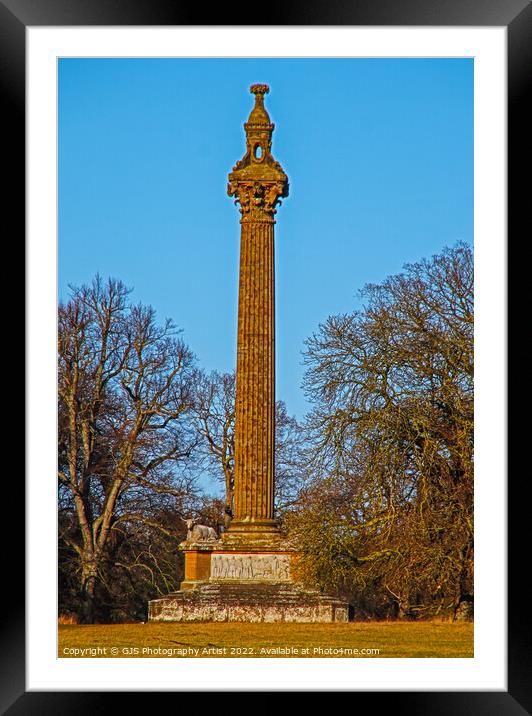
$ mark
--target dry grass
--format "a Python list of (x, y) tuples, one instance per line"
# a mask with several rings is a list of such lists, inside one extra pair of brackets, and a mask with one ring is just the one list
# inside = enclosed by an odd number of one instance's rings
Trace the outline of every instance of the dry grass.
[(78, 623), (77, 615), (73, 614), (60, 614), (58, 618), (58, 624), (63, 625), (73, 625)]
[[(126, 657), (145, 658), (220, 657), (224, 658), (307, 657), (391, 658), (396, 657), (441, 657), (446, 658), (473, 657), (473, 623), (421, 622), (356, 622), (343, 624), (306, 624), (284, 623), (275, 624), (225, 623), (158, 623), (107, 625), (59, 625), (58, 657)], [(319, 652), (324, 649), (358, 649), (359, 652)], [(361, 649), (379, 649), (375, 654), (361, 653)]]

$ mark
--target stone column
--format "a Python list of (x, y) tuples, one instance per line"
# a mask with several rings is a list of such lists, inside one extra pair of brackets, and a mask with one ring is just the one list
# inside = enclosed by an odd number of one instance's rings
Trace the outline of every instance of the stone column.
[(271, 138), (274, 127), (264, 107), (264, 96), (268, 91), (267, 85), (253, 85), (250, 90), (255, 96), (255, 105), (246, 124), (246, 153), (229, 174), (228, 194), (241, 206), (241, 242), (238, 323), (234, 496), (233, 517), (221, 540), (210, 541), (193, 535), (179, 546), (185, 554), (185, 576), (180, 591), (149, 602), (149, 621), (208, 622), (324, 622), (347, 621), (348, 604), (338, 599), (304, 589), (297, 581), (297, 550), (281, 535), (274, 517), (275, 355), (274, 344), (274, 218), (280, 198), (288, 196), (288, 180), (280, 165), (271, 156)]
[(274, 269), (274, 217), (280, 198), (288, 196), (288, 180), (280, 165), (271, 154), (271, 138), (274, 127), (264, 107), (264, 95), (270, 90), (266, 85), (253, 85), (250, 90), (255, 96), (255, 105), (244, 128), (246, 133), (246, 153), (229, 174), (228, 194), (235, 197), (235, 203), (240, 203), (241, 221), (241, 233), (237, 357), (234, 494), (233, 518), (223, 540), (230, 542), (238, 539), (251, 543), (268, 535), (274, 536), (278, 531), (274, 515), (275, 382)]

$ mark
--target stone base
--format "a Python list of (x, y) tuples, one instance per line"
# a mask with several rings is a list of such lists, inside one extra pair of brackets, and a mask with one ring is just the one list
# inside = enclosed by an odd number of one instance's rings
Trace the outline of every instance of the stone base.
[(224, 549), (241, 549), (245, 550), (254, 549), (259, 549), (276, 550), (282, 547), (283, 538), (276, 520), (267, 520), (239, 521), (233, 518), (229, 527), (221, 536), (221, 542)]
[(251, 583), (247, 584), (211, 583), (196, 583), (193, 588), (185, 589), (149, 602), (149, 621), (166, 622), (301, 622), (346, 622), (348, 618), (348, 604), (336, 598), (323, 595), (316, 591), (306, 590), (295, 583)]

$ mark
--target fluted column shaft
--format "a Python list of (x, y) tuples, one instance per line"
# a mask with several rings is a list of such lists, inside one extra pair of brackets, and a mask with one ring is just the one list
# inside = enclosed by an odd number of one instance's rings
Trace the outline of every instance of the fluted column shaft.
[(244, 220), (241, 224), (241, 241), (238, 318), (235, 449), (234, 501), (234, 522), (260, 523), (274, 521), (274, 449), (275, 427), (275, 363), (274, 286), (274, 220), (258, 222)]
[(272, 546), (280, 536), (278, 524), (274, 517), (275, 425), (274, 270), (274, 217), (282, 198), (288, 196), (288, 179), (281, 166), (271, 155), (272, 134), (274, 127), (264, 106), (264, 95), (270, 91), (266, 84), (254, 84), (249, 89), (255, 96), (255, 104), (244, 127), (246, 134), (246, 152), (233, 168), (228, 177), (228, 193), (241, 207), (241, 238), (238, 325), (233, 515), (223, 541), (234, 546)]

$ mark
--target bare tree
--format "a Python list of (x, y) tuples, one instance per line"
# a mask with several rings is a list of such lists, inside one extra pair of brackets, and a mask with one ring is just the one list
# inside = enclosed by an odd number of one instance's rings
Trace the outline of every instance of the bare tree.
[(170, 320), (157, 326), (154, 310), (149, 306), (131, 305), (128, 301), (129, 290), (119, 281), (111, 279), (105, 283), (98, 275), (91, 285), (72, 289), (72, 298), (59, 308), (58, 353), (59, 442), (60, 538), (78, 560), (78, 582), (81, 598), (80, 619), (88, 623), (94, 620), (97, 585), (105, 580), (104, 566), (124, 534), (130, 534), (135, 523), (173, 537), (180, 535), (181, 525), (170, 525), (157, 518), (166, 510), (175, 515), (194, 494), (193, 477), (186, 471), (198, 439), (189, 419), (193, 401), (192, 383), (193, 357)]
[(203, 463), (206, 467), (209, 474), (216, 480), (222, 480), (225, 488), (225, 502), (224, 506), (225, 514), (229, 519), (232, 514), (234, 483), (234, 440), (235, 398), (236, 382), (234, 373), (221, 374), (215, 371), (209, 375), (197, 370), (196, 377), (196, 397), (194, 408), (196, 430), (201, 438), (200, 449), (204, 458)]
[(359, 600), (373, 599), (372, 609), (380, 609), (391, 603), (399, 616), (456, 610), (461, 601), (473, 599), (473, 255), (468, 245), (461, 244), (429, 260), (406, 266), (404, 273), (363, 289), (364, 308), (351, 314), (331, 316), (307, 342), (305, 386), (315, 405), (307, 423), (308, 467), (313, 477), (300, 497), (302, 510), (294, 515), (293, 525), (305, 553), (307, 570), (314, 579), (354, 593)]

